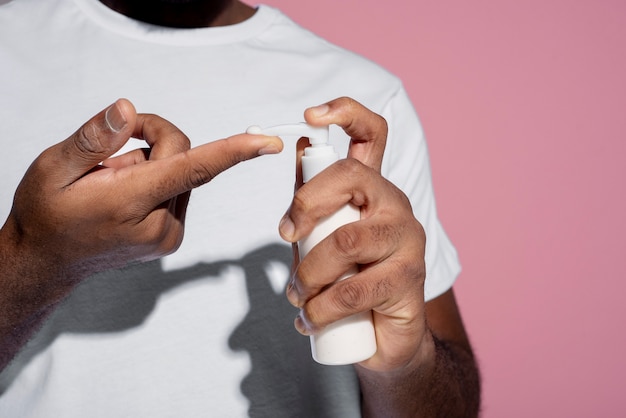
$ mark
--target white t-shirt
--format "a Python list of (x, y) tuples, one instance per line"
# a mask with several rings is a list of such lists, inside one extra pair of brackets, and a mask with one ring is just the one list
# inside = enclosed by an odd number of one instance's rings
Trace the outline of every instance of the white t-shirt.
[[(0, 417), (212, 417), (249, 416), (347, 417), (359, 415), (358, 385), (351, 367), (320, 366), (311, 359), (309, 341), (292, 328), (296, 311), (283, 297), (291, 259), (290, 247), (279, 238), (277, 224), (293, 196), (295, 139), (286, 136), (284, 152), (240, 164), (191, 194), (184, 242), (177, 253), (155, 262), (97, 275), (80, 285), (0, 376)], [(47, 147), (69, 136), (86, 120), (121, 96), (130, 99), (140, 112), (159, 114), (180, 127), (195, 145), (245, 131), (249, 125), (267, 126), (301, 121), (304, 108), (341, 96), (351, 96), (387, 119), (390, 129), (382, 172), (409, 196), (416, 215), (426, 230), (427, 300), (449, 290), (460, 269), (455, 251), (437, 219), (427, 153), (421, 126), (399, 79), (367, 60), (337, 47), (303, 29), (273, 8), (261, 5), (250, 20), (228, 27), (181, 30), (147, 25), (121, 16), (94, 0), (14, 0), (0, 7), (0, 140), (5, 154), (1, 159), (0, 216), (7, 218), (15, 188), (32, 160)], [(347, 137), (333, 126), (330, 138), (345, 156)]]

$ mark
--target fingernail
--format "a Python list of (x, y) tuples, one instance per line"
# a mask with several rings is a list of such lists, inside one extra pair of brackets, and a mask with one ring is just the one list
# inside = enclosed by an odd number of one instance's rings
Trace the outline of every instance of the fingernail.
[(311, 334), (307, 327), (305, 322), (302, 316), (302, 314), (299, 314), (296, 318), (294, 322), (295, 327), (298, 332), (304, 335), (309, 335)]
[(267, 145), (259, 150), (258, 153), (259, 156), (271, 154), (276, 154), (280, 152), (280, 150), (276, 145), (272, 143)]
[(126, 125), (127, 121), (122, 113), (119, 108), (117, 103), (112, 104), (107, 110), (105, 114), (105, 120), (108, 126), (112, 131), (116, 133), (121, 131)]
[(299, 299), (299, 295), (297, 290), (295, 286), (295, 279), (293, 276), (287, 286), (286, 292), (286, 296), (290, 304), (291, 304), (296, 307), (300, 307)]
[(295, 226), (293, 222), (289, 217), (288, 215), (285, 215), (281, 220), (279, 224), (279, 231), (281, 232), (282, 236), (286, 238), (289, 242), (293, 242), (291, 240), (295, 232)]
[(322, 116), (328, 112), (329, 111), (329, 107), (327, 104), (323, 104), (310, 108), (310, 112), (312, 112), (314, 116), (318, 116), (316, 117)]

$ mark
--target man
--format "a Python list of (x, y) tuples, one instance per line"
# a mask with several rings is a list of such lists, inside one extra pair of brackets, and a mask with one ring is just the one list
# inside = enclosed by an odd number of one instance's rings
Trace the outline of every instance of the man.
[[(422, 129), (398, 80), (375, 65), (331, 45), (300, 28), (275, 9), (263, 6), (254, 9), (238, 1), (211, 1), (69, 0), (14, 0), (0, 9), (2, 137), (6, 150), (19, 143), (19, 154), (6, 162), (7, 183), (2, 196), (8, 218), (0, 233), (3, 274), (0, 304), (2, 357), (0, 408), (15, 416), (237, 416), (373, 416), (473, 416), (478, 408), (478, 379), (472, 353), (450, 288), (459, 270), (455, 253), (437, 220)], [(300, 120), (306, 107), (305, 120), (314, 125), (335, 124), (350, 158), (334, 165), (298, 190), (279, 226), (280, 237), (292, 244), (306, 235), (317, 221), (348, 202), (361, 207), (361, 220), (338, 230), (295, 266), (293, 278), (286, 284), (292, 250), (279, 242), (275, 224), (291, 200), (296, 139), (280, 142), (277, 138), (234, 134), (253, 124), (264, 126)], [(302, 334), (311, 334), (342, 317), (372, 309), (378, 346), (375, 356), (352, 367), (323, 367), (312, 362), (306, 340), (292, 331), (292, 321)], [(114, 101), (66, 140), (53, 146), (106, 100)], [(145, 139), (149, 150), (119, 149), (131, 137)], [(359, 264), (360, 274), (330, 286), (340, 274), (351, 265)], [(29, 162), (45, 147), (51, 146), (34, 161), (21, 181), (9, 213), (11, 194)], [(282, 294), (286, 285), (288, 301), (300, 310), (292, 311)], [(197, 189), (189, 201), (189, 190), (210, 181), (210, 185)], [(135, 107), (164, 117), (135, 113)], [(263, 156), (232, 168), (237, 162)], [(188, 226), (182, 239), (184, 219)]]

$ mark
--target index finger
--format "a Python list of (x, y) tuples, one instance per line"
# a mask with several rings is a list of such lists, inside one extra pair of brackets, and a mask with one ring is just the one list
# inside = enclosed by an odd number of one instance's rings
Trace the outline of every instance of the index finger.
[(373, 112), (355, 100), (347, 97), (341, 97), (325, 104), (307, 109), (304, 115), (307, 122), (312, 125), (319, 126), (333, 124), (340, 126), (350, 136), (351, 140), (348, 157), (357, 159), (366, 165), (380, 172), (387, 136), (388, 129), (386, 120), (381, 116)]
[(147, 200), (143, 202), (154, 207), (167, 200), (209, 182), (220, 173), (240, 162), (268, 154), (275, 154), (282, 150), (283, 144), (279, 137), (272, 136), (241, 134), (212, 142), (156, 160), (128, 167), (122, 172), (130, 169), (134, 184), (131, 189), (132, 196), (142, 196)]

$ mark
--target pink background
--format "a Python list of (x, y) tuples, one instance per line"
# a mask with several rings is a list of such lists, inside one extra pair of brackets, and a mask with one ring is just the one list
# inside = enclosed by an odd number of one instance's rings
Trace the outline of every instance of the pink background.
[(356, 51), (376, 61), (401, 77), (421, 117), (428, 137), (440, 215), (461, 256), (464, 269), (456, 291), (483, 373), (483, 417), (626, 417), (624, 394), (626, 373), (624, 321), (626, 306), (622, 301), (626, 276), (624, 250), (626, 203), (624, 194), (626, 173), (626, 3), (621, 0), (432, 1), (420, 0), (319, 0), (315, 1), (265, 0), (283, 10), (296, 21), (340, 45)]

